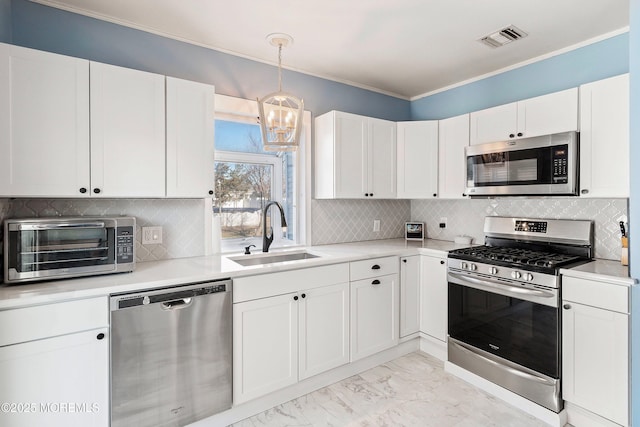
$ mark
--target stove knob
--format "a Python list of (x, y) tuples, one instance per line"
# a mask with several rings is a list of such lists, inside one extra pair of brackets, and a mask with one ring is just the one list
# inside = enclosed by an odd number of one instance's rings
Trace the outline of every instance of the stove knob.
[(469, 268), (471, 271), (475, 271), (477, 270), (477, 266), (475, 264), (471, 263), (469, 267)]
[(514, 279), (520, 279), (521, 277), (521, 273), (518, 271), (514, 271), (511, 273), (511, 277)]
[(531, 273), (527, 273), (524, 275), (524, 279), (527, 281), (532, 281), (533, 279), (533, 275)]
[(495, 275), (498, 273), (498, 269), (495, 267), (491, 267), (490, 270), (490, 274)]
[(461, 262), (460, 267), (462, 269), (466, 269), (468, 268), (468, 264), (465, 262)]

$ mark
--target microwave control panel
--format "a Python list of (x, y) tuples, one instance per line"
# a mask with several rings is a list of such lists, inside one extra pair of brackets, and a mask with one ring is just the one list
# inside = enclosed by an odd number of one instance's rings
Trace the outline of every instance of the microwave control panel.
[(134, 260), (134, 231), (132, 226), (127, 226), (123, 227), (117, 227), (116, 246), (116, 263), (132, 263)]
[(561, 146), (552, 147), (553, 177), (553, 184), (568, 183), (568, 145), (559, 145)]

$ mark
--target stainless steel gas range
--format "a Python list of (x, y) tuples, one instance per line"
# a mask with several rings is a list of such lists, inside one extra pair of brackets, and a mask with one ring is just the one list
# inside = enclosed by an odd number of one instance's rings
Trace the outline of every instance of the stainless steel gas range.
[(593, 225), (592, 221), (493, 217), (486, 217), (484, 227), (485, 245), (451, 251), (448, 256), (448, 358), (450, 362), (556, 412), (563, 408), (560, 384), (561, 344), (560, 283), (559, 270), (592, 261), (593, 239)]

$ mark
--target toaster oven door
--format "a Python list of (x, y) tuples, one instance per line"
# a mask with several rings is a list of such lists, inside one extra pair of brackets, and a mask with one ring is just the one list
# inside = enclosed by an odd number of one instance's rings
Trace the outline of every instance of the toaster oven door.
[(104, 220), (79, 222), (74, 221), (64, 222), (29, 222), (9, 224), (6, 238), (8, 239), (6, 272), (5, 279), (9, 283), (14, 282), (80, 275), (90, 273), (108, 272), (115, 269), (115, 227)]

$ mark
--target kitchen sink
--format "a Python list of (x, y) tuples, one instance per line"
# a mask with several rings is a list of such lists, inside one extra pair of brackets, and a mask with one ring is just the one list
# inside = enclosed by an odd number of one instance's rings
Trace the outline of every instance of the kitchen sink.
[(243, 266), (249, 266), (269, 264), (308, 259), (317, 258), (320, 256), (304, 251), (298, 251), (296, 252), (290, 252), (275, 254), (260, 254), (229, 257), (229, 259)]

